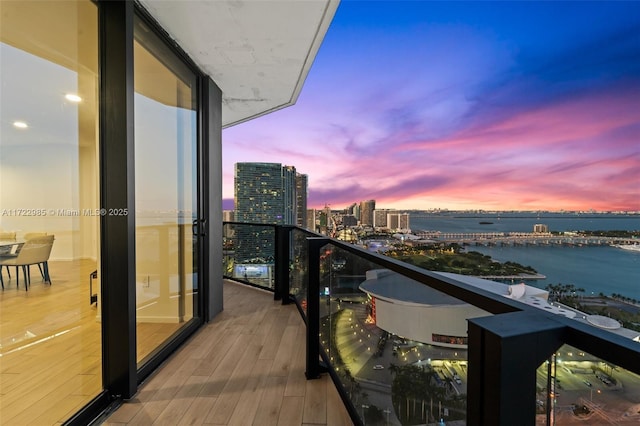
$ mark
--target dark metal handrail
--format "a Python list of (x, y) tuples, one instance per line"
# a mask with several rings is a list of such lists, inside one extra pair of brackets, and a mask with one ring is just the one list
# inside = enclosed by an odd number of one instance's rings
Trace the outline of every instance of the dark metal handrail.
[(619, 366), (634, 372), (640, 374), (640, 344), (629, 339), (562, 316), (556, 315), (525, 304), (513, 299), (509, 299), (501, 296), (456, 280), (452, 278), (440, 276), (423, 269), (386, 256), (371, 252), (356, 246), (337, 240), (323, 236), (332, 245), (348, 252), (375, 263), (418, 282), (494, 314), (523, 311), (532, 313), (557, 322), (566, 328), (565, 335), (565, 343), (574, 346), (580, 347), (594, 355), (606, 359)]

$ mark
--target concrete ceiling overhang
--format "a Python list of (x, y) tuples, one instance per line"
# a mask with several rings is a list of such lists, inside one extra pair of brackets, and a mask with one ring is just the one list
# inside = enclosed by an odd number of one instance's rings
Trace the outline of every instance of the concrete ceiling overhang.
[(217, 0), (195, 1), (139, 0), (140, 3), (202, 70), (212, 78), (222, 91), (222, 127), (228, 127), (294, 104), (297, 98), (338, 6), (340, 0), (239, 0), (233, 1)]

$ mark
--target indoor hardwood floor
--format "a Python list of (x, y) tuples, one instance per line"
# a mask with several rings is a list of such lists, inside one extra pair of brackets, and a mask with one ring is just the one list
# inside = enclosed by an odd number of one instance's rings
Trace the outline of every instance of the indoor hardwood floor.
[(141, 386), (135, 398), (123, 404), (105, 421), (105, 425), (184, 425), (199, 424), (248, 426), (253, 425), (348, 425), (352, 424), (341, 400), (330, 378), (324, 374), (321, 379), (307, 381), (305, 377), (305, 325), (294, 305), (284, 306), (274, 300), (271, 293), (227, 281), (224, 287), (224, 311), (198, 332)]
[[(102, 388), (101, 375), (101, 333), (96, 304), (91, 305), (89, 298), (89, 274), (96, 269), (96, 262), (87, 260), (71, 261), (51, 261), (49, 266), (52, 284), (44, 283), (37, 268), (32, 266), (32, 281), (29, 291), (25, 291), (22, 276), (19, 289), (16, 284), (15, 268), (11, 271), (12, 279), (8, 278), (6, 269), (2, 270), (5, 289), (0, 292), (0, 425), (50, 425), (62, 423), (99, 393)], [(153, 350), (178, 329), (179, 324), (138, 323), (137, 327), (139, 360)]]
[(102, 389), (100, 364), (101, 360), (100, 324), (96, 318), (96, 306), (89, 303), (89, 275), (95, 268), (95, 261), (81, 261), (53, 262), (49, 263), (52, 286), (43, 282), (37, 267), (31, 267), (31, 285), (28, 292), (24, 288), (24, 279), (20, 277), (20, 287), (16, 289), (16, 270), (11, 271), (12, 279), (8, 280), (7, 271), (3, 271), (5, 288), (0, 294), (0, 424), (17, 425), (48, 425), (60, 423), (88, 402)]

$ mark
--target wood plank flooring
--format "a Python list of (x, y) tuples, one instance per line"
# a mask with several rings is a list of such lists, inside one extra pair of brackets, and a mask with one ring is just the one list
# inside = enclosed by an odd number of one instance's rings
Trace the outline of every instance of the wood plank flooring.
[[(5, 289), (0, 291), (0, 425), (52, 425), (62, 423), (92, 399), (102, 390), (101, 325), (97, 317), (97, 306), (89, 304), (89, 274), (96, 269), (96, 262), (88, 260), (51, 261), (49, 266), (52, 285), (44, 283), (37, 268), (32, 266), (30, 291), (25, 291), (22, 277), (20, 277), (20, 287), (16, 289), (16, 276), (13, 267), (10, 280), (5, 268), (3, 272)], [(180, 324), (137, 323), (139, 361), (168, 338), (179, 328)]]
[(284, 306), (273, 300), (273, 294), (232, 282), (226, 280), (224, 290), (224, 312), (200, 330), (142, 385), (136, 397), (120, 406), (103, 424), (110, 425), (266, 425), (298, 426), (305, 425), (352, 425), (351, 421), (330, 378), (324, 374), (320, 379), (307, 381), (305, 377), (305, 325), (294, 305)]
[(12, 268), (12, 279), (8, 279), (7, 270), (3, 270), (5, 290), (0, 291), (0, 425), (47, 425), (60, 424), (93, 398), (102, 389), (100, 324), (96, 318), (97, 308), (89, 303), (89, 275), (95, 268), (95, 261), (71, 261), (66, 262), (48, 262), (53, 285), (44, 283), (37, 267), (31, 267), (31, 285), (28, 292), (24, 288), (24, 280), (20, 276), (20, 287), (16, 289), (16, 271)]

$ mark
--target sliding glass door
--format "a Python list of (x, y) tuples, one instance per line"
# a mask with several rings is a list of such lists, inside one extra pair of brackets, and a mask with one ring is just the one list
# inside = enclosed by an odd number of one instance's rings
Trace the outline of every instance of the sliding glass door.
[(197, 255), (198, 243), (195, 223), (198, 217), (198, 163), (197, 76), (153, 34), (141, 19), (134, 20), (135, 132), (135, 151), (136, 287), (137, 357), (139, 365), (157, 350), (194, 318), (198, 317), (197, 306), (198, 284)]

